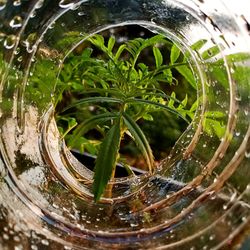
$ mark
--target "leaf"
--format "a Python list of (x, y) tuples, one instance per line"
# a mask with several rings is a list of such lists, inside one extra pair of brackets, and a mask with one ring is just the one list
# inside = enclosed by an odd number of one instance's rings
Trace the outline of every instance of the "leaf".
[(84, 49), (81, 55), (82, 58), (85, 59), (89, 59), (93, 51), (93, 49), (91, 48), (87, 48), (85, 49)]
[(124, 44), (120, 45), (120, 46), (117, 51), (114, 58), (116, 61), (120, 58), (120, 56), (126, 47), (126, 46), (127, 45)]
[(215, 56), (220, 53), (220, 49), (219, 45), (216, 45), (208, 49), (202, 53), (201, 57), (205, 60), (209, 59)]
[(84, 98), (77, 101), (66, 107), (62, 112), (66, 112), (65, 111), (70, 109), (71, 108), (81, 105), (89, 103), (100, 103), (104, 102), (111, 103), (121, 103), (119, 104), (123, 103), (123, 100), (117, 98), (107, 97), (87, 97), (89, 98)]
[(140, 68), (144, 75), (147, 71), (148, 73), (148, 66), (143, 63), (138, 63), (138, 67)]
[(220, 111), (208, 111), (205, 113), (205, 117), (207, 118), (216, 119), (225, 118), (226, 116), (226, 114)]
[(66, 118), (63, 117), (59, 120), (63, 120), (67, 122), (67, 127), (66, 131), (63, 131), (62, 139), (63, 138), (73, 129), (73, 128), (77, 126), (78, 123), (77, 123), (76, 119), (72, 117)]
[(190, 109), (190, 112), (195, 112), (196, 111), (198, 107), (198, 103), (199, 99), (197, 99), (192, 105)]
[(174, 109), (175, 108), (174, 105), (176, 99), (176, 95), (175, 92), (172, 92), (171, 94), (171, 98), (168, 103), (168, 107), (169, 107)]
[(188, 97), (186, 93), (185, 97), (181, 103), (181, 105), (180, 103), (177, 109), (182, 109), (186, 107), (188, 101)]
[(108, 53), (112, 54), (112, 51), (115, 44), (115, 40), (116, 41), (114, 37), (112, 36), (111, 36), (108, 41)]
[(142, 118), (145, 120), (149, 121), (153, 121), (153, 119), (152, 115), (145, 113), (147, 114), (144, 114)]
[(176, 69), (190, 84), (194, 89), (197, 89), (196, 82), (194, 76), (192, 72), (187, 66), (183, 65), (184, 66), (177, 66)]
[(158, 49), (160, 48), (154, 47), (153, 48), (153, 52), (155, 60), (156, 68), (158, 68), (162, 65), (163, 61), (163, 57), (160, 50)]
[(188, 123), (190, 122), (184, 117), (174, 108), (172, 108), (160, 103), (148, 100), (141, 99), (135, 98), (130, 98), (125, 101), (128, 103), (132, 103), (144, 105), (146, 104), (151, 105), (153, 105), (168, 111), (172, 113), (186, 121)]
[(170, 60), (171, 64), (174, 64), (176, 62), (180, 55), (180, 50), (174, 43), (171, 49)]
[(190, 46), (193, 50), (200, 50), (207, 42), (207, 40), (205, 39), (201, 39), (199, 40)]
[(124, 112), (122, 115), (126, 126), (133, 137), (135, 142), (142, 153), (145, 159), (149, 169), (149, 171), (151, 174), (154, 166), (154, 159), (152, 151), (146, 137), (143, 132), (133, 119), (127, 114)]
[(102, 35), (96, 34), (94, 35), (89, 38), (88, 37), (88, 41), (89, 41), (94, 45), (100, 49), (104, 52), (107, 53), (107, 49), (104, 44), (105, 40), (104, 42), (104, 37)]
[(78, 93), (85, 94), (90, 94), (94, 93), (99, 94), (110, 94), (122, 99), (123, 98), (125, 98), (125, 94), (118, 90), (119, 89), (113, 88), (106, 89), (100, 88), (90, 88), (88, 89), (84, 90), (80, 92), (78, 90)]
[(162, 42), (166, 42), (166, 41), (162, 35), (157, 35), (147, 39), (138, 38), (133, 40), (129, 40), (126, 44), (127, 45), (125, 49), (132, 55), (133, 59), (132, 58), (131, 63), (134, 67), (135, 65), (137, 60), (142, 50), (146, 48), (147, 47), (152, 46), (158, 43)]
[(203, 122), (203, 126), (205, 131), (210, 135), (211, 135), (215, 134), (217, 137), (221, 139), (225, 134), (226, 132), (226, 127), (220, 122), (216, 120), (208, 118), (205, 118)]
[(94, 200), (97, 202), (100, 198), (104, 191), (107, 185), (107, 184), (111, 177), (113, 168), (114, 168), (116, 163), (119, 146), (121, 138), (120, 131), (120, 119), (118, 123), (117, 121), (111, 128), (106, 135), (100, 147), (100, 149), (97, 157), (96, 162), (94, 169), (94, 181), (93, 186)]
[(99, 125), (104, 122), (117, 118), (117, 115), (112, 113), (103, 113), (105, 114), (101, 114), (93, 116), (92, 116), (88, 119), (84, 120), (81, 124), (80, 123), (74, 131), (69, 141), (68, 142), (68, 146), (72, 148), (75, 144), (79, 137), (83, 135), (91, 129), (92, 129), (96, 126)]

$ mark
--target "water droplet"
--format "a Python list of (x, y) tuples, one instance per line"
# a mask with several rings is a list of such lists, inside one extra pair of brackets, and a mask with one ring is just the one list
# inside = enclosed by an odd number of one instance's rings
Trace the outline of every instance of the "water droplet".
[(9, 25), (13, 28), (20, 28), (22, 25), (22, 18), (20, 16), (16, 16), (10, 21)]
[(131, 222), (130, 225), (132, 227), (137, 227), (139, 224), (136, 222)]
[(73, 10), (77, 10), (80, 6), (80, 4), (75, 4), (69, 9)]
[(18, 62), (22, 62), (23, 57), (21, 56), (17, 58), (17, 60)]
[(38, 247), (35, 245), (31, 245), (31, 249), (34, 250), (38, 250)]
[(232, 68), (230, 68), (230, 71), (233, 75), (235, 72), (236, 71)]
[(17, 245), (19, 246), (15, 246), (14, 249), (15, 250), (23, 250), (23, 246), (21, 245)]
[(211, 241), (215, 239), (215, 235), (211, 235), (209, 238), (210, 242)]
[(4, 9), (6, 5), (6, 2), (8, 1), (4, 0), (0, 0), (0, 11)]
[(81, 11), (82, 12), (78, 12), (78, 16), (84, 16), (85, 14), (85, 12)]
[(227, 204), (224, 204), (223, 206), (223, 210), (227, 210), (228, 207)]
[(45, 239), (44, 238), (41, 242), (42, 244), (48, 246), (49, 245), (49, 241)]
[(67, 246), (64, 246), (64, 249), (67, 250), (72, 250), (72, 248)]
[(12, 49), (15, 45), (16, 40), (16, 36), (14, 35), (11, 35), (7, 36), (4, 42), (4, 47), (7, 49)]
[(245, 151), (245, 156), (246, 158), (250, 158), (250, 151), (245, 150), (247, 151)]
[(35, 9), (39, 9), (43, 6), (44, 2), (44, 0), (41, 0), (37, 2), (35, 6)]
[(26, 47), (26, 51), (29, 53), (32, 53), (36, 48), (36, 46), (34, 45), (36, 41), (36, 35), (35, 33), (31, 33), (27, 38), (26, 40), (21, 43)]
[(9, 238), (9, 236), (8, 235), (4, 233), (3, 235), (3, 239), (6, 240), (10, 239)]
[(5, 37), (7, 35), (1, 32), (0, 33), (0, 43)]
[(240, 136), (241, 133), (240, 132), (236, 132), (235, 134), (237, 137)]
[(36, 11), (34, 11), (30, 14), (30, 18), (34, 18), (36, 15), (37, 14)]
[(13, 238), (15, 242), (20, 242), (20, 237), (18, 236), (14, 236)]
[(236, 95), (235, 100), (237, 101), (241, 101), (241, 96), (240, 95)]
[(64, 8), (73, 8), (74, 2), (73, 2), (70, 0), (61, 0), (59, 3), (59, 7)]
[(19, 48), (18, 46), (14, 52), (15, 55), (18, 55), (20, 52), (20, 46)]
[(20, 6), (21, 4), (21, 0), (16, 0), (13, 2), (13, 6)]
[(248, 221), (247, 220), (247, 216), (246, 218), (245, 216), (241, 218), (242, 222)]

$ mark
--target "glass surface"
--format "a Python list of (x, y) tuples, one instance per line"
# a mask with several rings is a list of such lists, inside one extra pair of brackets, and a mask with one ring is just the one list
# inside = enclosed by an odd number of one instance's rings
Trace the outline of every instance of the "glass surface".
[[(181, 0), (90, 0), (74, 1), (66, 0), (56, 1), (0, 0), (0, 154), (0, 249), (7, 249), (194, 249), (248, 249), (249, 244), (250, 204), (250, 125), (250, 27), (247, 11), (250, 7), (249, 1)], [(162, 161), (153, 175), (145, 174), (129, 177), (117, 178), (112, 181), (113, 191), (111, 197), (103, 198), (97, 203), (93, 202), (92, 185), (93, 174), (65, 147), (55, 123), (53, 100), (55, 87), (62, 67), (69, 54), (90, 35), (116, 27), (138, 25), (154, 33), (160, 33), (175, 43), (188, 58), (189, 64), (196, 82), (198, 107), (193, 121), (176, 143), (168, 157)], [(76, 177), (70, 169), (74, 168), (82, 179)]]

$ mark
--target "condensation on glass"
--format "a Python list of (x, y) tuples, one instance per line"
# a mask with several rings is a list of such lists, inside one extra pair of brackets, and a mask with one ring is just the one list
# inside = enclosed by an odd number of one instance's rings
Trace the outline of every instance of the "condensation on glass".
[[(0, 232), (0, 249), (185, 249), (245, 249), (249, 249), (250, 197), (250, 144), (249, 140), (250, 100), (250, 36), (250, 26), (244, 13), (250, 4), (245, 0), (237, 1), (175, 0), (100, 0), (96, 1), (86, 0), (79, 1), (61, 0), (48, 1), (0, 0), (0, 131)], [(53, 114), (52, 98), (58, 75), (65, 59), (74, 48), (85, 40), (87, 36), (110, 28), (132, 24), (139, 25), (155, 33), (161, 33), (174, 42), (189, 56), (189, 62), (197, 83), (197, 97), (199, 104), (194, 120), (174, 146), (169, 157), (163, 161), (154, 176), (144, 175), (115, 179), (112, 197), (102, 199), (98, 204), (94, 203), (91, 188), (93, 173), (78, 161), (64, 145), (60, 138)], [(211, 117), (216, 117), (220, 125), (213, 124)], [(209, 131), (204, 130), (205, 124), (211, 125)], [(81, 177), (77, 179), (74, 171)], [(218, 48), (220, 53), (213, 54)], [(204, 56), (204, 51), (211, 56)], [(223, 134), (218, 139), (218, 133)]]

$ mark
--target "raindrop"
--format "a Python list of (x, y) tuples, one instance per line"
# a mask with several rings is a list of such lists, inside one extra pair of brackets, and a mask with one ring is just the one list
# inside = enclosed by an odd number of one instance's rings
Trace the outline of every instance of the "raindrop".
[(73, 10), (77, 10), (80, 6), (80, 4), (75, 4), (69, 9)]
[(20, 6), (21, 4), (21, 0), (16, 0), (13, 2), (13, 6)]
[(151, 18), (150, 22), (151, 20), (151, 23), (155, 24), (155, 19), (153, 18)]
[(14, 236), (14, 238), (13, 238), (15, 242), (20, 242), (20, 237), (18, 236)]
[(31, 249), (34, 250), (38, 250), (38, 247), (35, 245), (31, 245)]
[(36, 15), (37, 14), (36, 11), (34, 11), (30, 14), (30, 18), (34, 18)]
[(53, 203), (52, 205), (55, 209), (59, 209), (59, 206), (57, 204)]
[(236, 71), (232, 68), (230, 68), (231, 75), (232, 74), (236, 73), (234, 72)]
[(35, 45), (34, 47), (35, 39), (35, 35), (33, 32), (32, 35), (31, 33), (25, 41), (23, 41), (23, 45), (26, 47), (26, 51), (29, 53), (32, 53), (36, 47)]
[(49, 241), (45, 239), (44, 238), (41, 242), (42, 244), (48, 246), (49, 245)]
[(246, 158), (250, 158), (250, 151), (245, 151), (245, 156)]
[(0, 42), (4, 39), (6, 35), (4, 33), (0, 32)]
[(23, 246), (21, 245), (17, 245), (19, 246), (15, 246), (14, 249), (15, 250), (23, 250)]
[(7, 36), (4, 42), (4, 47), (7, 49), (12, 49), (14, 47), (16, 40), (16, 36), (14, 35), (11, 35)]
[(241, 101), (241, 96), (239, 95), (238, 94), (235, 98), (236, 101)]
[(223, 206), (223, 210), (227, 210), (228, 207), (225, 203)]
[(16, 48), (16, 50), (14, 52), (15, 55), (18, 55), (20, 52), (20, 47)]
[(8, 235), (4, 233), (3, 235), (3, 239), (6, 240), (10, 239), (9, 238), (9, 236)]
[(64, 249), (67, 250), (72, 250), (72, 248), (67, 246), (64, 246)]
[(20, 28), (22, 25), (22, 18), (20, 16), (16, 16), (10, 21), (9, 25), (13, 28)]
[(209, 238), (210, 242), (211, 241), (215, 239), (215, 235), (211, 235)]
[(235, 134), (237, 137), (240, 136), (240, 132), (236, 132)]
[(59, 3), (59, 7), (64, 8), (72, 8), (74, 4), (71, 0), (61, 0)]
[(23, 60), (22, 56), (18, 57), (17, 60), (18, 62), (22, 62), (22, 58)]
[(85, 14), (85, 12), (78, 12), (78, 16), (84, 16)]
[(8, 1), (4, 0), (0, 0), (0, 11), (4, 9), (6, 5), (6, 2)]
[(247, 216), (246, 218), (245, 216), (241, 218), (242, 222), (248, 221), (247, 220)]
[(137, 227), (139, 224), (135, 222), (131, 222), (130, 225), (132, 227)]
[(37, 2), (35, 6), (35, 9), (39, 9), (43, 6), (44, 2), (44, 0), (41, 0)]

